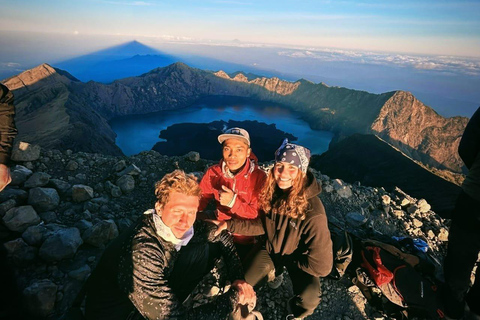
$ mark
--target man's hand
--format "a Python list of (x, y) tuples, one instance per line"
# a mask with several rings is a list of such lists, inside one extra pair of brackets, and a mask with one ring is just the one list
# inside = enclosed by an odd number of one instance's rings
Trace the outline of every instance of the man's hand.
[(238, 291), (239, 295), (239, 299), (238, 304), (243, 305), (251, 305), (255, 306), (256, 304), (256, 294), (252, 286), (246, 282), (242, 280), (237, 280), (233, 282), (232, 287)]
[(12, 181), (9, 168), (5, 165), (4, 164), (0, 164), (0, 192)]
[(207, 222), (215, 224), (217, 227), (217, 229), (214, 234), (216, 236), (218, 236), (222, 231), (227, 229), (227, 223), (226, 221), (214, 220), (206, 219)]
[(222, 186), (222, 190), (219, 190), (219, 200), (221, 205), (224, 206), (228, 206), (231, 202), (233, 198), (235, 193), (230, 189), (227, 187), (223, 185)]

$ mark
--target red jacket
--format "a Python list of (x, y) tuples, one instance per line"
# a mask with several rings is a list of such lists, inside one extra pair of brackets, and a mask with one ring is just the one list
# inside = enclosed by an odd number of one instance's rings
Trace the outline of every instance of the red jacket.
[[(256, 164), (256, 158), (252, 153), (244, 168), (233, 177), (225, 170), (223, 159), (219, 163), (209, 168), (203, 177), (200, 183), (200, 187), (202, 191), (202, 196), (199, 207), (199, 211), (203, 211), (211, 200), (215, 199), (217, 211), (217, 219), (222, 220), (228, 220), (234, 217), (242, 219), (255, 219), (258, 215), (258, 196), (263, 186), (266, 179), (266, 174)], [(234, 191), (236, 195), (236, 200), (231, 208), (219, 204), (219, 190), (222, 190), (222, 185), (227, 187)], [(235, 242), (240, 243), (253, 243), (253, 237), (247, 236), (234, 235)]]

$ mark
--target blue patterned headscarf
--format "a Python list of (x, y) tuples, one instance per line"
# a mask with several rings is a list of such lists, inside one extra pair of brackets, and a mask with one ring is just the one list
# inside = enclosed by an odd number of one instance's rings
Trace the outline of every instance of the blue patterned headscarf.
[(285, 139), (280, 147), (276, 150), (275, 155), (275, 162), (287, 162), (296, 166), (306, 174), (309, 162), (311, 153), (309, 149), (299, 145), (293, 144), (288, 142), (288, 139)]

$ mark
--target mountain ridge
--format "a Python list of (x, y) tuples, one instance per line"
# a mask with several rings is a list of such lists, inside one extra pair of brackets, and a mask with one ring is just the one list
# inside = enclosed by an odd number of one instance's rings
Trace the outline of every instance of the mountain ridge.
[[(297, 112), (315, 129), (332, 131), (335, 135), (334, 142), (354, 133), (373, 133), (400, 149), (411, 157), (428, 165), (461, 173), (462, 163), (456, 151), (461, 134), (469, 119), (463, 117), (443, 118), (432, 109), (419, 101), (410, 93), (403, 91), (395, 91), (378, 94), (338, 87), (329, 87), (322, 83), (313, 83), (307, 80), (301, 80), (290, 82), (275, 78), (260, 77), (249, 80), (247, 76), (239, 72), (232, 78), (224, 72), (212, 72), (190, 67), (184, 63), (178, 62), (165, 67), (157, 68), (141, 75), (117, 80), (110, 84), (103, 84), (92, 81), (84, 83), (56, 77), (59, 73), (36, 81), (48, 87), (54, 87), (57, 82), (63, 83), (69, 93), (66, 103), (70, 108), (78, 111), (87, 106), (106, 121), (116, 116), (145, 113), (182, 108), (193, 104), (200, 99), (209, 96), (225, 96), (244, 97), (256, 100), (278, 103)], [(75, 150), (96, 152), (95, 147), (91, 145), (88, 150), (77, 149)], [(23, 99), (23, 92), (13, 89), (14, 93)], [(15, 77), (11, 77), (4, 82), (9, 86)], [(111, 132), (108, 143), (115, 144)], [(408, 125), (408, 130), (402, 130), (402, 122)], [(104, 132), (109, 131), (107, 123)], [(31, 104), (37, 104), (42, 102), (34, 101)]]

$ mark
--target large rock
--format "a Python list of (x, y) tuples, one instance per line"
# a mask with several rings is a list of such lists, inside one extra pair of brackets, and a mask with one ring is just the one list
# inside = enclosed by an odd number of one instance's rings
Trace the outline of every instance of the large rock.
[(431, 210), (431, 205), (424, 199), (420, 199), (417, 203), (417, 207), (418, 207), (421, 213), (425, 213)]
[(349, 198), (353, 195), (352, 194), (351, 188), (340, 179), (335, 179), (333, 180), (332, 181), (332, 185), (334, 189), (340, 197), (345, 198)]
[(12, 168), (11, 169), (11, 176), (12, 180), (10, 184), (12, 186), (19, 186), (23, 184), (33, 172), (27, 168), (23, 166), (19, 165), (17, 165)]
[(121, 189), (123, 193), (128, 193), (134, 190), (135, 186), (135, 182), (134, 178), (130, 175), (125, 175), (121, 177), (116, 181), (117, 186)]
[(194, 151), (190, 151), (185, 155), (184, 156), (185, 159), (192, 162), (196, 162), (200, 160), (200, 155), (199, 153)]
[(72, 200), (75, 202), (83, 202), (92, 199), (94, 195), (93, 188), (90, 187), (85, 185), (77, 184), (79, 185), (74, 185), (72, 188)]
[(37, 145), (33, 145), (25, 142), (19, 142), (14, 144), (14, 146), (12, 150), (12, 154), (11, 159), (14, 161), (21, 162), (34, 161), (39, 159), (40, 155), (41, 148)]
[(35, 246), (40, 246), (44, 240), (46, 235), (47, 231), (46, 227), (42, 225), (38, 225), (34, 226), (31, 226), (26, 229), (24, 233), (23, 231), (22, 237), (25, 241), (27, 243), (30, 245)]
[(135, 164), (132, 164), (130, 165), (120, 172), (117, 173), (117, 176), (130, 175), (138, 175), (142, 172), (141, 171)]
[(52, 262), (70, 258), (74, 256), (77, 251), (78, 247), (84, 243), (77, 228), (68, 228), (66, 229), (59, 229), (55, 231), (45, 240), (40, 248), (39, 254), (41, 258), (48, 262)]
[(87, 265), (85, 265), (81, 267), (68, 273), (69, 277), (79, 281), (84, 281), (89, 276), (91, 272), (91, 268)]
[(51, 176), (49, 174), (42, 172), (37, 172), (32, 174), (30, 178), (25, 182), (24, 187), (27, 188), (42, 187), (47, 185)]
[(0, 217), (3, 217), (6, 213), (8, 211), (16, 206), (16, 202), (14, 199), (10, 199), (0, 204)]
[(49, 183), (49, 187), (50, 186), (56, 189), (60, 195), (64, 196), (68, 195), (71, 188), (71, 186), (68, 182), (58, 179), (50, 179)]
[(21, 238), (17, 238), (17, 239), (7, 242), (3, 245), (7, 252), (9, 261), (18, 266), (25, 266), (29, 264), (34, 261), (38, 253), (38, 249), (34, 247), (30, 246)]
[(32, 206), (26, 205), (28, 206), (23, 206), (10, 209), (5, 215), (2, 219), (5, 225), (9, 230), (17, 232), (24, 232), (28, 227), (33, 225), (37, 225), (41, 220)]
[(344, 187), (338, 190), (337, 189), (337, 193), (340, 197), (345, 198), (350, 198), (352, 196), (352, 192), (350, 187), (348, 186), (342, 186)]
[(24, 202), (28, 199), (28, 193), (21, 189), (17, 189), (8, 187), (1, 192), (0, 193), (0, 203), (2, 203), (10, 199), (15, 199), (16, 203), (20, 204)]
[(367, 219), (367, 218), (360, 213), (356, 212), (350, 212), (352, 213), (348, 213), (345, 218), (346, 218), (347, 223), (353, 227), (359, 227), (366, 223)]
[(92, 227), (84, 232), (83, 236), (83, 240), (87, 243), (97, 247), (102, 247), (109, 241), (117, 237), (118, 235), (118, 228), (113, 220), (105, 220), (99, 222)]
[(36, 210), (40, 212), (49, 211), (55, 209), (58, 205), (60, 201), (60, 198), (56, 190), (52, 188), (42, 188), (38, 187), (30, 190), (28, 199), (28, 203), (33, 206)]
[(115, 164), (113, 168), (115, 169), (113, 170), (117, 172), (121, 171), (126, 168), (126, 162), (125, 160), (121, 160), (119, 161)]
[(51, 281), (47, 279), (43, 279), (36, 282), (31, 285), (24, 290), (23, 293), (25, 304), (30, 315), (36, 318), (42, 318), (46, 317), (54, 311), (55, 304), (57, 293), (57, 285)]
[(69, 171), (74, 171), (78, 169), (79, 165), (76, 161), (72, 160), (70, 160), (66, 166), (65, 169)]

